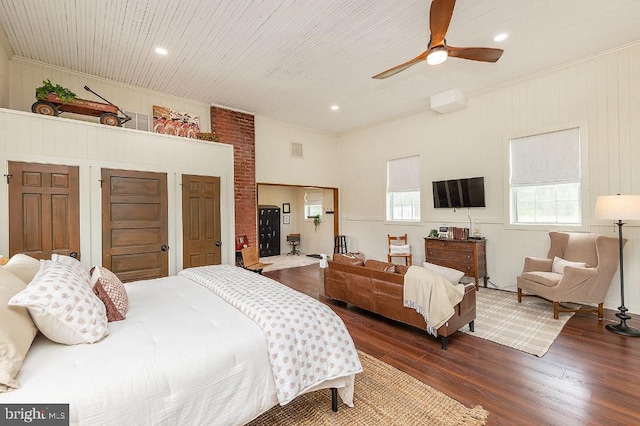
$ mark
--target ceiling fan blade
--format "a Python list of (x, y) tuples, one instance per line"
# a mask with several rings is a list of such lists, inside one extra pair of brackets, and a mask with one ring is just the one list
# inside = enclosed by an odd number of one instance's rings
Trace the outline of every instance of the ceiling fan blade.
[(431, 46), (435, 46), (442, 45), (444, 41), (452, 16), (456, 0), (433, 0), (431, 4), (430, 13)]
[(454, 57), (478, 61), (489, 62), (494, 62), (498, 61), (504, 52), (502, 49), (477, 47), (461, 48), (447, 46), (448, 52), (450, 57)]
[(404, 63), (387, 70), (372, 77), (374, 79), (384, 79), (392, 76), (412, 66), (421, 61), (426, 60), (426, 57), (429, 50), (427, 50), (420, 55), (413, 59)]

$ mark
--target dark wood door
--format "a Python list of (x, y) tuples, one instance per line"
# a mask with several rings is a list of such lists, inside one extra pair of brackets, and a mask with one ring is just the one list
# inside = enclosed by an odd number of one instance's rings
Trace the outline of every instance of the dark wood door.
[(218, 177), (188, 175), (183, 175), (182, 180), (183, 243), (183, 268), (210, 265), (221, 264), (221, 232), (220, 209), (220, 181)]
[(166, 174), (160, 173), (107, 169), (102, 169), (102, 243), (103, 248), (102, 259), (103, 266), (112, 271), (123, 281), (130, 281), (168, 276), (168, 220), (167, 181)]
[(24, 253), (37, 259), (50, 259), (52, 253), (80, 256), (79, 188), (79, 169), (75, 166), (14, 162), (10, 161), (8, 165), (9, 183), (9, 255)]

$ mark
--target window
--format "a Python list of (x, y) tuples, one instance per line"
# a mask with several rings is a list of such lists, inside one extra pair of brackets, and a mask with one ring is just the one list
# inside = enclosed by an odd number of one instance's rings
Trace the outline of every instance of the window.
[(390, 221), (419, 221), (421, 201), (420, 194), (420, 156), (412, 156), (403, 158), (391, 160), (387, 161), (387, 211), (386, 218)]
[(563, 130), (510, 140), (510, 174), (511, 224), (531, 224), (576, 225), (582, 224), (580, 128)]
[(317, 216), (321, 217), (323, 212), (323, 195), (322, 191), (309, 191), (311, 192), (306, 192), (304, 197), (305, 203), (305, 210), (304, 214), (306, 219)]

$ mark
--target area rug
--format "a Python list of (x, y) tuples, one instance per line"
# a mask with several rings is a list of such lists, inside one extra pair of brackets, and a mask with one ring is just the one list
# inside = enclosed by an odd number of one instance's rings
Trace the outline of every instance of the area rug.
[(476, 295), (476, 305), (477, 309), (474, 332), (470, 332), (466, 326), (460, 331), (488, 340), (540, 357), (546, 354), (568, 320), (572, 317), (573, 313), (560, 313), (558, 320), (553, 319), (553, 304), (537, 297), (522, 297), (522, 303), (517, 303), (517, 294), (514, 292), (484, 288), (480, 288)]
[(260, 261), (264, 263), (273, 263), (262, 270), (266, 272), (289, 268), (312, 265), (313, 264), (319, 264), (320, 259), (309, 257), (303, 254), (297, 255), (289, 255), (285, 254), (277, 256), (261, 257)]
[(484, 425), (489, 413), (480, 406), (469, 408), (401, 371), (359, 350), (359, 354), (363, 367), (363, 373), (356, 375), (354, 407), (350, 408), (339, 401), (338, 412), (331, 411), (331, 396), (329, 390), (321, 390), (300, 396), (284, 407), (276, 406), (253, 421), (249, 425), (394, 425), (402, 426), (415, 425)]

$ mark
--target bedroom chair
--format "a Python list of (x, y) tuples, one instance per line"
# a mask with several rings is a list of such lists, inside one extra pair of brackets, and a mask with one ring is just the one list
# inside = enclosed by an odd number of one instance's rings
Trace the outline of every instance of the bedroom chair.
[(261, 274), (263, 269), (273, 263), (264, 263), (260, 262), (257, 247), (253, 246), (242, 248), (241, 252), (242, 256), (243, 267), (248, 270)]
[(412, 266), (412, 255), (410, 250), (410, 246), (407, 242), (407, 234), (405, 233), (404, 235), (396, 236), (392, 236), (388, 234), (388, 241), (389, 251), (387, 255), (387, 261), (392, 263), (392, 258), (397, 257), (403, 258), (405, 262), (405, 265)]
[[(558, 312), (597, 312), (599, 320), (603, 318), (603, 302), (613, 278), (618, 268), (619, 258), (618, 238), (586, 233), (566, 233), (550, 231), (550, 247), (546, 258), (526, 257), (522, 274), (517, 277), (517, 299), (520, 304), (523, 296), (535, 295), (552, 302), (554, 310), (554, 319), (558, 319)], [(574, 309), (562, 305), (562, 302), (597, 304), (597, 308)]]

